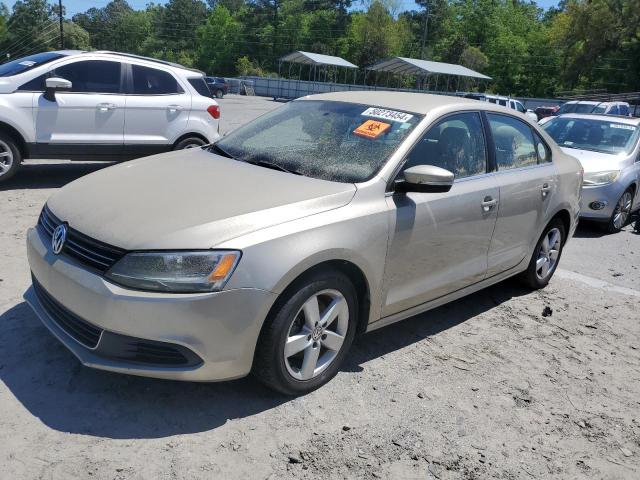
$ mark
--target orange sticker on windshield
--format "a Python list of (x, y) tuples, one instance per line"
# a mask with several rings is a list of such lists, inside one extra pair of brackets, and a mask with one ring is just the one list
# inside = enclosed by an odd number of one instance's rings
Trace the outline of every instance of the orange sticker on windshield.
[(375, 139), (381, 135), (388, 130), (391, 126), (390, 124), (379, 121), (373, 120), (367, 120), (353, 131), (354, 134), (362, 137), (371, 139)]

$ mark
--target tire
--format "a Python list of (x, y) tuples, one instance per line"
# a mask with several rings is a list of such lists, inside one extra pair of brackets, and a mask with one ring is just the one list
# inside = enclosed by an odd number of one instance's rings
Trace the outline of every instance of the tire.
[(15, 141), (9, 136), (1, 132), (0, 133), (0, 183), (7, 181), (16, 174), (20, 167), (22, 159), (21, 153)]
[(188, 137), (181, 140), (174, 146), (173, 150), (179, 150), (193, 148), (197, 148), (202, 146), (206, 144), (206, 143), (202, 138), (198, 137)]
[(219, 99), (223, 98), (224, 97), (224, 93), (223, 90), (220, 89), (216, 89), (215, 92), (215, 97)]
[[(357, 294), (353, 285), (345, 275), (333, 270), (319, 270), (301, 278), (285, 291), (275, 304), (262, 329), (255, 352), (252, 373), (261, 382), (271, 389), (286, 395), (300, 395), (308, 393), (325, 384), (336, 375), (352, 343), (356, 330), (358, 310)], [(335, 314), (324, 329), (322, 324), (331, 308)], [(314, 316), (314, 305), (318, 307)], [(319, 319), (319, 325), (313, 319)]]
[(609, 233), (619, 233), (629, 220), (631, 213), (634, 192), (632, 188), (628, 188), (617, 201), (613, 212), (609, 220), (605, 226), (605, 230)]
[[(558, 266), (562, 252), (566, 239), (566, 231), (563, 223), (560, 219), (556, 218), (548, 224), (537, 243), (527, 268), (521, 275), (521, 279), (525, 285), (534, 290), (544, 288), (549, 282)], [(544, 244), (547, 239), (547, 246), (551, 241), (554, 244), (545, 250)], [(556, 238), (550, 234), (553, 232), (558, 235), (557, 242), (553, 240)], [(537, 263), (542, 259), (546, 259), (546, 262)]]

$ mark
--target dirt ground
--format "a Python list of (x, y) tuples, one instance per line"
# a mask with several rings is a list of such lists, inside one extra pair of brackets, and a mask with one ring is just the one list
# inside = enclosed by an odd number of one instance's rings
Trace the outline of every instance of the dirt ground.
[[(105, 165), (33, 162), (10, 184), (0, 188), (0, 479), (268, 479), (293, 478), (486, 479), (640, 479), (640, 237), (627, 228), (617, 235), (605, 235), (592, 226), (582, 226), (568, 245), (556, 275), (547, 289), (532, 293), (510, 280), (441, 308), (359, 338), (339, 375), (324, 388), (295, 400), (274, 394), (250, 379), (214, 384), (191, 384), (124, 376), (86, 369), (44, 328), (21, 297), (30, 282), (24, 244), (26, 229), (35, 224), (42, 205), (56, 188)], [(278, 105), (267, 100), (228, 97), (221, 102), (230, 128)]]

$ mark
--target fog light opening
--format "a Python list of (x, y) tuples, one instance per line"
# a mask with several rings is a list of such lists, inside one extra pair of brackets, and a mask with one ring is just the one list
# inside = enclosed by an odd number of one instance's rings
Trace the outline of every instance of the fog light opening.
[(609, 202), (605, 201), (594, 201), (589, 204), (589, 207), (593, 210), (601, 210), (607, 206)]

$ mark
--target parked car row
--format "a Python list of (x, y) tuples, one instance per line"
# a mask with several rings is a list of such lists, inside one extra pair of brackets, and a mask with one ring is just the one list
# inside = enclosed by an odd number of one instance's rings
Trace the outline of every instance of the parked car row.
[(525, 108), (525, 106), (519, 100), (508, 97), (479, 93), (469, 93), (464, 95), (464, 97), (487, 102), (502, 106), (522, 113), (529, 118), (537, 122), (538, 117), (534, 111)]

